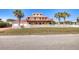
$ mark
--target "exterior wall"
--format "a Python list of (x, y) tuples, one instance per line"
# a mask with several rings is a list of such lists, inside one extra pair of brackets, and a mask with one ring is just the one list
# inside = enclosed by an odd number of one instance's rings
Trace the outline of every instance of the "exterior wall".
[(78, 25), (79, 25), (79, 22), (75, 23)]
[[(49, 25), (45, 24), (41, 25), (36, 25), (24, 24), (24, 28), (35, 28), (46, 27), (50, 27), (63, 28), (69, 27), (73, 28), (71, 27), (79, 28), (79, 25), (58, 25), (60, 24), (53, 25)], [(15, 25), (11, 27), (15, 29), (19, 28), (18, 24), (12, 24)]]
[(28, 20), (50, 20), (46, 17), (35, 17), (31, 16), (33, 17), (27, 17)]

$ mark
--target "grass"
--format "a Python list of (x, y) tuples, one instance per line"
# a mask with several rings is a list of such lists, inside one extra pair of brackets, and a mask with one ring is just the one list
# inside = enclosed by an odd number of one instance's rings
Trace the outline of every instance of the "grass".
[(43, 35), (52, 34), (79, 34), (79, 28), (23, 28), (21, 29), (12, 29), (5, 31), (0, 31), (0, 35), (42, 35), (45, 34)]

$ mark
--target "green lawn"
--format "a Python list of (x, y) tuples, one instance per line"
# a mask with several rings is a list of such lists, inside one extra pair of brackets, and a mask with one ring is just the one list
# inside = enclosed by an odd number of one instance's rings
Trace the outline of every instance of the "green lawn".
[(0, 31), (0, 35), (36, 35), (49, 34), (79, 34), (79, 28), (25, 28), (27, 29), (24, 28), (22, 29), (13, 29), (5, 31)]

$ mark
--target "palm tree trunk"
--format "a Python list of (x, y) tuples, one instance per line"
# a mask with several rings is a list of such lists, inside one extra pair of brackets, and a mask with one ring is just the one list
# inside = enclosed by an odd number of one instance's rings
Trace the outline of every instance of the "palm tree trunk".
[(66, 21), (66, 20), (65, 16), (64, 19), (64, 25)]
[(60, 17), (59, 19), (59, 23), (57, 24), (60, 24)]
[(18, 18), (19, 23), (18, 24), (20, 28), (21, 19), (22, 18)]

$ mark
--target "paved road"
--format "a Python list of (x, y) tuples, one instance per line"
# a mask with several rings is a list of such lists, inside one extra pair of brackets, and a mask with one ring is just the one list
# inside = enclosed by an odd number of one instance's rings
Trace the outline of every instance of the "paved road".
[(76, 49), (77, 51), (79, 48), (79, 34), (75, 34), (75, 35), (70, 34), (66, 35), (68, 34), (64, 35), (63, 34), (61, 35), (31, 35), (17, 36), (0, 36), (0, 49), (3, 50), (1, 49), (6, 50), (6, 49), (9, 50), (17, 50), (15, 49), (20, 50), (41, 50), (39, 49), (44, 50), (53, 50), (51, 49), (56, 50), (54, 49), (58, 50), (59, 49), (60, 50), (65, 49), (70, 50), (74, 49), (72, 50)]

